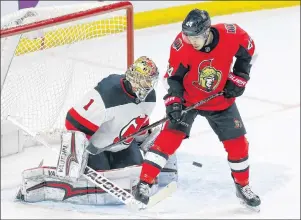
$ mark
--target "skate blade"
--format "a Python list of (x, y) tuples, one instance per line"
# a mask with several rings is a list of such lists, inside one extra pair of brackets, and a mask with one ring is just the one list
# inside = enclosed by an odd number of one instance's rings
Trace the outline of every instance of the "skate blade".
[(247, 208), (248, 209), (254, 212), (255, 212), (259, 213), (260, 211), (260, 206), (254, 206), (256, 207), (250, 206), (244, 201), (240, 199), (240, 204), (241, 204)]

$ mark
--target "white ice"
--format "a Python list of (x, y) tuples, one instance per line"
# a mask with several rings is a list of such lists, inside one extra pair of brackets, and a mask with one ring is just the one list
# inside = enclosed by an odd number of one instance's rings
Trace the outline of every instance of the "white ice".
[[(261, 213), (253, 213), (240, 205), (236, 197), (223, 146), (212, 131), (204, 118), (197, 118), (192, 130), (190, 139), (184, 141), (178, 152), (179, 164), (179, 186), (178, 191), (152, 209), (136, 213), (130, 213), (123, 206), (109, 207), (84, 206), (49, 202), (30, 204), (17, 203), (13, 201), (20, 178), (22, 170), (36, 166), (42, 158), (52, 163), (55, 157), (51, 151), (40, 146), (27, 148), (19, 154), (1, 158), (1, 218), (82, 218), (216, 218), (250, 218), (254, 219), (271, 218), (291, 218), (300, 219), (300, 48), (300, 7), (294, 7), (285, 9), (267, 10), (216, 17), (212, 19), (213, 23), (224, 22), (229, 23), (233, 22), (238, 24), (250, 33), (255, 41), (259, 57), (251, 72), (251, 79), (243, 96), (236, 100), (248, 132), (247, 136), (250, 143), (250, 169), (252, 189), (262, 197)], [(162, 74), (166, 69), (170, 45), (181, 27), (179, 23), (135, 31), (135, 57), (142, 55), (150, 56), (157, 63)], [(158, 84), (158, 104), (152, 117), (152, 121), (159, 119), (165, 114), (162, 99), (165, 92), (161, 84)], [(203, 164), (202, 169), (191, 165), (194, 160)]]

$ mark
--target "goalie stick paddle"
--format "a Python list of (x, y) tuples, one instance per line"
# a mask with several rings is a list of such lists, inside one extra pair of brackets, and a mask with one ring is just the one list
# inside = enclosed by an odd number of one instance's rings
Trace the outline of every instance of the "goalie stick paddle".
[(151, 208), (160, 202), (168, 197), (177, 190), (177, 183), (174, 181), (173, 181), (170, 183), (162, 189), (157, 192), (157, 193), (150, 197), (149, 201), (146, 208), (148, 209)]
[[(121, 143), (130, 138), (133, 138), (137, 136), (143, 132), (150, 129), (155, 127), (169, 120), (168, 116), (148, 126), (144, 127), (140, 130), (134, 133), (120, 139), (118, 142), (114, 143), (111, 144), (103, 148), (99, 148), (90, 143), (86, 149), (90, 154), (94, 155), (98, 154), (115, 146)], [(215, 94), (214, 94), (205, 99), (202, 100), (190, 106), (184, 110), (183, 109), (183, 113), (185, 113), (191, 110), (196, 108), (201, 105), (209, 101), (214, 98), (222, 95), (223, 93), (224, 92), (220, 92)]]

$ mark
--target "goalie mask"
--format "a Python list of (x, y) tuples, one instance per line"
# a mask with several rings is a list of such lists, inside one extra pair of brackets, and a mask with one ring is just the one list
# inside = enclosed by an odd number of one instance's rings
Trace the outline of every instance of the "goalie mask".
[(141, 56), (143, 57), (138, 58), (128, 69), (125, 74), (126, 80), (130, 82), (132, 91), (136, 94), (136, 95), (140, 101), (144, 101), (148, 94), (153, 90), (156, 85), (158, 81), (159, 75), (158, 69), (155, 63), (149, 58), (145, 56)]

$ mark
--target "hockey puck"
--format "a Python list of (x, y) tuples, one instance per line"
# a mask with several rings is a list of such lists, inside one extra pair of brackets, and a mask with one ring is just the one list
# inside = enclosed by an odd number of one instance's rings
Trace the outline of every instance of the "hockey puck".
[(202, 167), (202, 164), (197, 162), (193, 161), (192, 165), (199, 167)]

